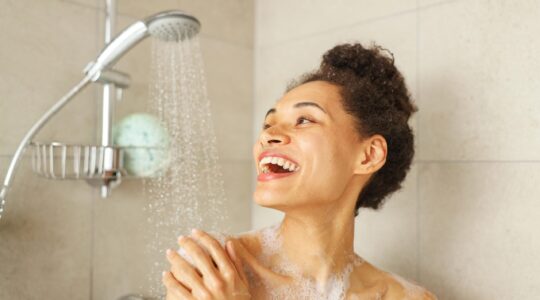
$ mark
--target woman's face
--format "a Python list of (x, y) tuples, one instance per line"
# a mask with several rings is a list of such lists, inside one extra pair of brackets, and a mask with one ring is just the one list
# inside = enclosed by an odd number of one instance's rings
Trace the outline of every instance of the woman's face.
[[(306, 207), (311, 208), (336, 202), (343, 197), (344, 193), (353, 184), (359, 185), (352, 180), (355, 175), (355, 164), (358, 160), (362, 151), (358, 135), (355, 129), (353, 117), (345, 112), (340, 101), (339, 87), (324, 81), (314, 81), (299, 86), (285, 94), (268, 113), (264, 122), (266, 129), (262, 129), (259, 138), (254, 145), (253, 152), (258, 176), (254, 198), (259, 205), (279, 209), (284, 211)], [(259, 157), (266, 152), (284, 155), (297, 164), (299, 170), (286, 174), (262, 174)]]

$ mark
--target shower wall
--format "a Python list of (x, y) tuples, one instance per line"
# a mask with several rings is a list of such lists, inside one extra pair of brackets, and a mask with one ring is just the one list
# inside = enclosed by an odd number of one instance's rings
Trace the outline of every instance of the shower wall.
[[(115, 299), (131, 292), (143, 292), (148, 284), (148, 267), (152, 262), (145, 254), (146, 218), (142, 209), (148, 204), (142, 194), (142, 180), (125, 181), (113, 190), (111, 198), (101, 199), (98, 190), (81, 181), (52, 181), (32, 175), (28, 151), (16, 173), (4, 216), (0, 221), (0, 299)], [(40, 116), (81, 78), (83, 68), (103, 48), (104, 16), (104, 0), (39, 1), (35, 0), (0, 0), (0, 67), (0, 174), (4, 176), (11, 158), (24, 134)], [(200, 38), (210, 101), (228, 202), (232, 232), (250, 230), (251, 171), (253, 167), (251, 160), (253, 65), (253, 2), (248, 0), (220, 1), (216, 0), (198, 1), (163, 0), (155, 1), (118, 0), (117, 32), (140, 18), (161, 10), (179, 9), (195, 15), (202, 23)], [(101, 118), (101, 88), (96, 85), (89, 88), (76, 98), (45, 126), (35, 140), (80, 143), (97, 143)], [(147, 99), (151, 41), (147, 39), (130, 51), (117, 65), (117, 69), (130, 73), (133, 82), (131, 88), (125, 92), (123, 101), (117, 104), (115, 116), (119, 119), (130, 113), (144, 111)], [(170, 247), (176, 247), (172, 239)]]
[[(395, 56), (397, 65), (403, 74), (420, 111), (409, 121), (416, 134), (416, 154), (412, 168), (400, 191), (391, 196), (379, 212), (362, 210), (356, 220), (355, 247), (358, 253), (379, 267), (420, 283), (443, 299), (531, 299), (540, 292), (538, 272), (540, 265), (537, 255), (540, 251), (539, 187), (540, 173), (540, 62), (536, 56), (540, 42), (533, 37), (540, 35), (540, 5), (538, 1), (437, 1), (431, 0), (361, 1), (283, 0), (269, 1), (257, 0), (255, 4), (255, 66), (254, 141), (260, 131), (265, 112), (280, 98), (288, 80), (317, 67), (324, 52), (339, 43), (358, 41), (367, 44), (374, 41), (391, 50)], [(253, 205), (252, 216), (254, 228), (259, 228), (280, 221), (282, 214)]]

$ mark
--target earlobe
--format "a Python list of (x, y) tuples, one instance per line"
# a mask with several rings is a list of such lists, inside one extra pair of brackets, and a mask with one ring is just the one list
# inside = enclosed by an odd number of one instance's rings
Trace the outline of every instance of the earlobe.
[(355, 174), (367, 174), (368, 172), (370, 158), (369, 160), (369, 149), (371, 149), (371, 147), (370, 146), (368, 150), (364, 149), (361, 149), (355, 165)]

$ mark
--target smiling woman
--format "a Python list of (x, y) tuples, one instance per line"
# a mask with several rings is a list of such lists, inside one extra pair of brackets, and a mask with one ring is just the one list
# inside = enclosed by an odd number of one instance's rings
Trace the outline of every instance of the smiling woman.
[[(411, 115), (418, 110), (411, 100), (403, 78), (395, 66), (393, 56), (388, 56), (379, 45), (365, 48), (360, 44), (345, 44), (336, 46), (325, 53), (319, 69), (305, 74), (289, 85), (284, 95), (267, 114), (259, 138), (253, 146), (253, 157), (256, 163), (258, 174), (254, 197), (256, 204), (284, 212), (285, 216), (281, 223), (261, 230), (248, 232), (231, 239), (225, 251), (217, 246), (212, 255), (204, 257), (201, 250), (192, 250), (191, 255), (200, 257), (200, 269), (213, 269), (207, 275), (200, 273), (200, 283), (210, 276), (219, 278), (221, 292), (214, 292), (212, 282), (192, 289), (179, 273), (176, 281), (168, 279), (171, 286), (175, 283), (196, 294), (200, 288), (207, 290), (209, 295), (239, 292), (243, 299), (435, 299), (435, 295), (417, 284), (375, 267), (354, 252), (354, 220), (360, 208), (379, 209), (386, 198), (399, 189), (410, 167), (414, 153), (414, 137), (408, 122)], [(214, 260), (213, 266), (224, 264), (223, 270), (211, 267), (201, 261), (210, 261), (209, 256)], [(235, 263), (236, 273), (225, 275), (230, 270), (229, 260)], [(233, 297), (211, 297), (208, 299), (238, 299)]]

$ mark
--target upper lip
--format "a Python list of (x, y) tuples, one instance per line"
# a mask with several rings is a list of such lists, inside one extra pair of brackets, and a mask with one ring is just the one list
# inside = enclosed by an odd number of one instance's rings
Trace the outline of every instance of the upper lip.
[(292, 162), (296, 165), (299, 166), (299, 165), (295, 160), (284, 154), (276, 152), (270, 151), (263, 151), (258, 157), (258, 161), (260, 164), (260, 162), (263, 158), (268, 156), (275, 157), (280, 157), (288, 160)]

